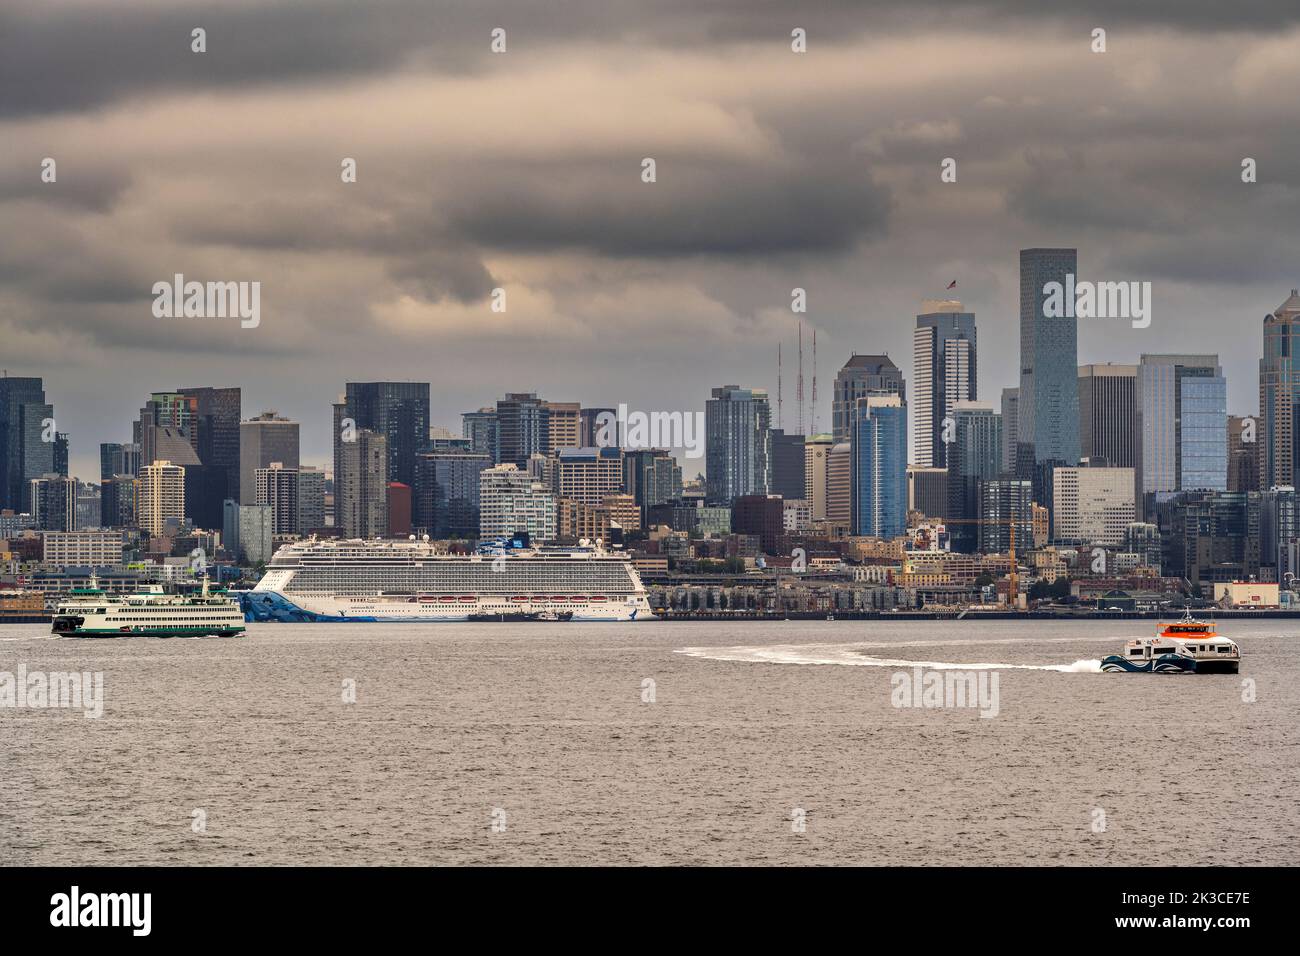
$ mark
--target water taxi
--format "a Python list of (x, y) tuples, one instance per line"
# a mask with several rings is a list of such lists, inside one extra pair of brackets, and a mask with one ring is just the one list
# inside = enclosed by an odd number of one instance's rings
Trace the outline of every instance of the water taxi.
[(1103, 672), (1195, 673), (1238, 673), (1240, 661), (1239, 647), (1232, 641), (1217, 634), (1213, 623), (1195, 620), (1189, 610), (1180, 621), (1162, 626), (1156, 637), (1132, 640), (1126, 643), (1123, 654), (1107, 656), (1100, 664)]

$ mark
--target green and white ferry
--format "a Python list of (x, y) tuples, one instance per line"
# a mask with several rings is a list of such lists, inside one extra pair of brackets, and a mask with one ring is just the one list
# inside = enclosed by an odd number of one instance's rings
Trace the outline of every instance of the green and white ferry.
[(244, 617), (240, 604), (221, 590), (210, 591), (206, 577), (200, 595), (166, 594), (160, 585), (149, 585), (146, 591), (124, 596), (109, 595), (98, 588), (96, 579), (92, 577), (88, 588), (71, 590), (67, 599), (59, 604), (52, 625), (52, 633), (59, 636), (102, 638), (135, 636), (184, 637), (213, 635), (223, 637), (237, 636), (245, 632)]

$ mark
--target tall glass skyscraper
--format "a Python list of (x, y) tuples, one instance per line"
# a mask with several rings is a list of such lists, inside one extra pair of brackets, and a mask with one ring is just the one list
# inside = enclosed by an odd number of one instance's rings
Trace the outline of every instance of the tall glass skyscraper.
[(885, 538), (898, 537), (906, 532), (907, 486), (907, 441), (906, 410), (901, 398), (895, 394), (875, 394), (860, 398), (854, 407), (850, 425), (851, 497), (851, 528), (853, 534)]
[(770, 485), (770, 407), (766, 390), (729, 385), (712, 389), (711, 398), (706, 401), (706, 498), (710, 504), (729, 505), (735, 498), (743, 495), (768, 494)]
[(926, 311), (916, 317), (914, 336), (914, 374), (910, 404), (914, 423), (913, 464), (924, 467), (947, 467), (946, 444), (943, 440), (945, 418), (950, 416), (956, 403), (977, 399), (977, 361), (975, 315), (962, 310), (961, 302), (953, 300), (924, 300), (923, 307)]
[(53, 407), (46, 402), (41, 378), (0, 376), (0, 509), (8, 508), (20, 513), (27, 511), (30, 503), (30, 481), (54, 472), (54, 433), (45, 441), (45, 420), (53, 420)]
[(973, 522), (979, 517), (981, 481), (997, 478), (1002, 473), (1003, 418), (990, 405), (963, 400), (953, 407), (953, 440), (948, 446), (947, 482), (948, 500), (945, 518), (970, 522), (956, 524), (949, 530), (953, 550), (969, 553), (976, 550), (978, 543), (978, 529)]
[(1045, 465), (1076, 465), (1080, 455), (1077, 344), (1077, 319), (1073, 316), (1050, 317), (1044, 314), (1045, 284), (1055, 281), (1066, 287), (1068, 275), (1077, 275), (1077, 250), (1072, 248), (1034, 248), (1020, 251), (1020, 343), (1021, 365), (1018, 412), (1017, 472), (1023, 477), (1033, 477)]
[(832, 420), (833, 436), (836, 443), (848, 441), (851, 421), (858, 399), (875, 392), (890, 392), (898, 395), (902, 401), (906, 402), (905, 382), (901, 371), (887, 355), (864, 355), (854, 354), (837, 374), (833, 388), (832, 407)]
[(1215, 355), (1143, 355), (1137, 371), (1139, 460), (1141, 466), (1139, 490), (1142, 495), (1158, 492), (1227, 489), (1228, 453), (1226, 382)]

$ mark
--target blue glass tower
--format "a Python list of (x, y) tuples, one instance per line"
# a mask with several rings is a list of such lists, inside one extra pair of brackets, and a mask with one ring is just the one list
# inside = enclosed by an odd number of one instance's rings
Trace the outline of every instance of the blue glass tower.
[(851, 526), (853, 534), (889, 539), (904, 534), (906, 530), (907, 486), (907, 431), (906, 408), (897, 394), (876, 394), (860, 398), (854, 406), (850, 424), (851, 468)]
[(1023, 477), (1032, 477), (1046, 465), (1076, 465), (1080, 455), (1077, 344), (1077, 320), (1072, 313), (1053, 318), (1044, 314), (1045, 285), (1052, 282), (1073, 288), (1073, 282), (1067, 282), (1067, 275), (1077, 276), (1077, 250), (1070, 248), (1034, 248), (1020, 251), (1020, 337), (1021, 367), (1018, 412), (1017, 472)]

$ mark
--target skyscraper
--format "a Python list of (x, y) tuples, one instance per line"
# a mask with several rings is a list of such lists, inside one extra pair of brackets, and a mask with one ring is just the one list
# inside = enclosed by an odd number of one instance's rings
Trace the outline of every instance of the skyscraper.
[(814, 522), (828, 520), (828, 507), (829, 479), (828, 474), (830, 454), (834, 444), (832, 436), (823, 434), (808, 437), (804, 442), (805, 462), (805, 474), (804, 499), (809, 502), (811, 518)]
[(1143, 355), (1137, 370), (1139, 461), (1138, 491), (1143, 496), (1156, 492), (1203, 490), (1226, 490), (1228, 449), (1226, 383), (1215, 355)]
[(352, 418), (356, 428), (370, 430), (385, 437), (388, 458), (386, 479), (410, 485), (414, 482), (415, 456), (426, 449), (428, 443), (430, 411), (430, 387), (428, 383), (402, 382), (378, 382), (362, 383), (348, 382), (344, 400), (348, 410), (345, 417)]
[(390, 459), (386, 436), (370, 429), (360, 428), (350, 434), (351, 440), (342, 441), (338, 447), (335, 481), (335, 507), (336, 521), (346, 538), (381, 538), (387, 533), (387, 488), (389, 481), (387, 470)]
[(1003, 441), (1001, 416), (990, 405), (971, 401), (957, 402), (952, 410), (953, 426), (953, 440), (948, 446), (948, 472), (946, 484), (949, 501), (944, 518), (964, 523), (957, 523), (949, 530), (953, 550), (969, 553), (977, 550), (979, 537), (974, 521), (979, 517), (980, 499), (980, 482), (996, 478), (1001, 474)]
[(896, 537), (906, 532), (907, 487), (907, 437), (905, 409), (901, 398), (895, 393), (882, 393), (858, 398), (850, 424), (851, 502), (851, 525), (853, 534), (885, 538)]
[(185, 491), (185, 468), (167, 460), (158, 460), (142, 466), (137, 487), (138, 498), (137, 509), (137, 520), (139, 527), (150, 535), (163, 535), (170, 524), (177, 527), (184, 521)]
[[(240, 493), (241, 476), (240, 465), (241, 441), (240, 426), (242, 411), (241, 389), (237, 387), (196, 387), (178, 389), (177, 394), (194, 398), (196, 403), (194, 410), (195, 448), (201, 464), (221, 470), (226, 475), (226, 487), (221, 497), (237, 497)], [(219, 510), (221, 501), (220, 497), (215, 504)]]
[(413, 491), (413, 520), (417, 529), (422, 529), (434, 539), (475, 538), (479, 536), (480, 502), (480, 474), (494, 464), (489, 454), (473, 451), (444, 450), (422, 454), (417, 457), (416, 482)]
[(1015, 474), (1017, 466), (1018, 426), (1019, 388), (1003, 388), (1001, 394), (1001, 413), (1003, 421), (1003, 437), (1002, 472), (1008, 475)]
[(1077, 344), (1077, 320), (1073, 314), (1073, 301), (1066, 302), (1070, 315), (1048, 316), (1044, 307), (1047, 296), (1044, 285), (1054, 282), (1073, 291), (1077, 265), (1077, 250), (1070, 248), (1033, 248), (1020, 251), (1020, 345), (1021, 367), (1018, 412), (1018, 474), (1040, 481), (1044, 465), (1074, 466), (1080, 457)]
[(527, 532), (532, 542), (541, 543), (555, 539), (557, 532), (557, 511), (555, 498), (546, 488), (512, 463), (507, 462), (480, 472), (480, 537), (489, 540), (509, 537), (519, 531)]
[(805, 477), (806, 465), (804, 445), (805, 439), (804, 435), (788, 434), (778, 428), (770, 429), (771, 473), (770, 492), (788, 500), (802, 499), (805, 491)]
[(21, 512), (28, 510), (31, 480), (54, 472), (54, 456), (53, 405), (46, 403), (42, 378), (0, 376), (0, 508)]
[(1137, 466), (1137, 410), (1136, 389), (1137, 365), (1093, 364), (1078, 367), (1080, 415), (1080, 455), (1096, 462), (1104, 459), (1106, 466), (1127, 468)]
[(476, 411), (462, 414), (463, 434), (470, 442), (470, 451), (490, 456), (494, 464), (499, 462), (499, 425), (496, 410), (489, 406)]
[(177, 393), (158, 392), (151, 395), (133, 426), (133, 441), (140, 445), (142, 465), (164, 460), (182, 466), (199, 465), (201, 461), (198, 455), (198, 431), (196, 425), (198, 413), (198, 397)]
[(300, 462), (300, 427), (298, 423), (281, 416), (274, 411), (267, 411), (239, 424), (239, 465), (240, 469), (239, 500), (242, 505), (266, 504), (258, 501), (256, 473), (258, 469), (269, 468), (273, 462), (280, 462), (284, 468), (296, 470)]
[(634, 503), (643, 509), (653, 507), (682, 496), (682, 468), (666, 449), (629, 449), (624, 454), (624, 486), (627, 492), (633, 496)]
[(1229, 416), (1228, 425), (1228, 476), (1227, 491), (1247, 491), (1260, 490), (1259, 473), (1260, 456), (1258, 450), (1258, 421), (1252, 417), (1238, 416)]
[(895, 393), (906, 403), (905, 385), (902, 373), (887, 355), (862, 355), (854, 354), (837, 374), (833, 389), (832, 412), (833, 438), (836, 443), (849, 440), (850, 423), (857, 400), (872, 392)]
[(1271, 314), (1263, 319), (1263, 355), (1259, 364), (1260, 419), (1258, 433), (1260, 487), (1295, 486), (1300, 470), (1300, 444), (1296, 440), (1295, 408), (1300, 407), (1300, 368), (1296, 364), (1296, 356), (1300, 356), (1300, 291), (1292, 289), (1289, 297)]
[(256, 504), (271, 507), (272, 532), (276, 535), (299, 534), (299, 473), (297, 467), (287, 467), (277, 460), (266, 467), (260, 467), (255, 470)]
[(712, 389), (712, 397), (706, 401), (706, 496), (710, 504), (729, 505), (735, 497), (752, 494), (767, 494), (770, 486), (770, 412), (767, 391), (728, 385)]
[(943, 440), (944, 422), (957, 402), (977, 399), (975, 315), (962, 310), (961, 302), (954, 300), (925, 300), (914, 331), (914, 376), (910, 403), (914, 426), (912, 461), (921, 467), (946, 467), (946, 445)]

